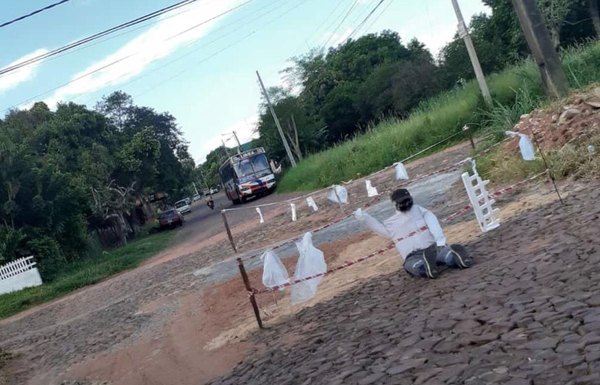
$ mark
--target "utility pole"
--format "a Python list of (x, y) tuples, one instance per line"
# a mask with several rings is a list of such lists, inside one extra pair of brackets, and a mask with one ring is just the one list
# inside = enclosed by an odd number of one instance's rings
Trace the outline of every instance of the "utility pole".
[(559, 58), (551, 41), (548, 30), (544, 24), (542, 17), (534, 0), (512, 0), (513, 7), (517, 13), (519, 21), (529, 47), (539, 68), (544, 87), (549, 97), (558, 98), (565, 96), (568, 92), (568, 82), (561, 65)]
[(227, 150), (227, 148), (223, 139), (221, 139), (222, 145), (222, 147), (225, 153), (227, 159), (228, 157), (229, 159), (229, 154)]
[(194, 181), (192, 181), (192, 182), (195, 192), (196, 195), (199, 195), (199, 193), (197, 189), (196, 185)]
[(457, 0), (451, 0), (458, 20), (458, 31), (459, 35), (463, 40), (466, 46), (481, 92), (485, 102), (490, 108), (493, 104), (489, 89), (478, 58), (471, 38), (464, 20)]
[(241, 145), (236, 132), (234, 131), (232, 131), (234, 137), (236, 141), (237, 145), (238, 154), (241, 154)]
[(262, 90), (266, 100), (269, 108), (274, 120), (278, 130), (285, 149), (290, 162), (292, 168), (296, 167), (296, 163), (286, 139), (279, 121), (271, 103), (270, 99), (258, 71), (256, 71), (257, 76)]

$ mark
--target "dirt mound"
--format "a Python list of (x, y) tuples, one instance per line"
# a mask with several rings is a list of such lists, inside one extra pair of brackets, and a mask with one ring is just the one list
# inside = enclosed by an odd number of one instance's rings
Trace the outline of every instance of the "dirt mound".
[[(574, 94), (564, 102), (555, 103), (549, 107), (533, 111), (532, 113), (523, 115), (518, 123), (514, 126), (514, 131), (528, 135), (536, 138), (541, 148), (546, 151), (558, 149), (568, 143), (581, 140), (592, 133), (597, 132), (600, 127), (600, 86), (586, 92)], [(506, 145), (507, 149), (517, 149), (519, 144), (515, 141), (511, 141)]]

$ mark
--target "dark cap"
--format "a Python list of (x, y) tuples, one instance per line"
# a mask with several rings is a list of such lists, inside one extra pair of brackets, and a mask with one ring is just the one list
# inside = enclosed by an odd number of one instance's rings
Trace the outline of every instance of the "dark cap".
[(390, 199), (395, 202), (399, 202), (403, 201), (407, 198), (411, 198), (410, 192), (407, 189), (403, 188), (402, 188), (394, 190), (390, 196)]

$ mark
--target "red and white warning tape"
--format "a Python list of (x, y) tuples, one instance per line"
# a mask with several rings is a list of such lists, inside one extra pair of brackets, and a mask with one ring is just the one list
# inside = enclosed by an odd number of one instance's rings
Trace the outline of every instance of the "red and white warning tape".
[[(547, 170), (531, 177), (501, 189), (488, 194), (492, 197), (497, 197), (514, 191), (518, 187), (527, 183), (547, 173)], [(448, 222), (469, 212), (472, 210), (472, 206), (469, 204), (452, 214), (441, 220), (443, 222)]]
[[(404, 181), (398, 185), (392, 188), (395, 189), (412, 184), (432, 176), (457, 170), (461, 168), (468, 160), (468, 158), (448, 166), (422, 175), (418, 175), (413, 179)], [(352, 213), (351, 213), (334, 220), (334, 221), (310, 230), (313, 234), (339, 223), (352, 216)], [(298, 236), (281, 241), (269, 249), (276, 250), (292, 242), (298, 241), (302, 238), (303, 234), (298, 235)], [(392, 190), (392, 189), (383, 192), (365, 205), (363, 208), (368, 208), (378, 203), (386, 197)], [(444, 222), (449, 221), (461, 215), (466, 214), (471, 208), (470, 204), (462, 209), (448, 217), (442, 220)], [(498, 145), (513, 138), (509, 137), (490, 146), (471, 158), (472, 159), (486, 154)], [(262, 251), (242, 258), (245, 261), (253, 259), (262, 255)], [(510, 186), (505, 189), (507, 189), (517, 187), (515, 186)], [(530, 179), (520, 182), (521, 183), (525, 183)], [(301, 198), (292, 198), (296, 200)]]
[[(396, 245), (394, 243), (390, 243), (385, 247), (369, 254), (354, 260), (345, 262), (322, 273), (296, 280), (292, 280), (284, 284), (267, 288), (259, 289), (261, 290), (254, 289), (250, 294), (261, 294), (280, 290), (287, 287), (313, 279), (329, 275), (353, 265), (359, 263), (393, 249)], [(396, 239), (395, 242), (399, 242), (416, 235), (421, 232), (428, 230), (429, 229), (425, 226), (414, 231), (403, 237)]]

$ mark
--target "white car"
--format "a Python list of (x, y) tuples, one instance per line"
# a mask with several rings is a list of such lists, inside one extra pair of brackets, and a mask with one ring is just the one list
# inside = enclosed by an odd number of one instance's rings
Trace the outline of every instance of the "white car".
[(182, 200), (178, 201), (175, 204), (175, 208), (179, 213), (183, 215), (189, 213), (191, 213), (191, 206), (186, 198)]

